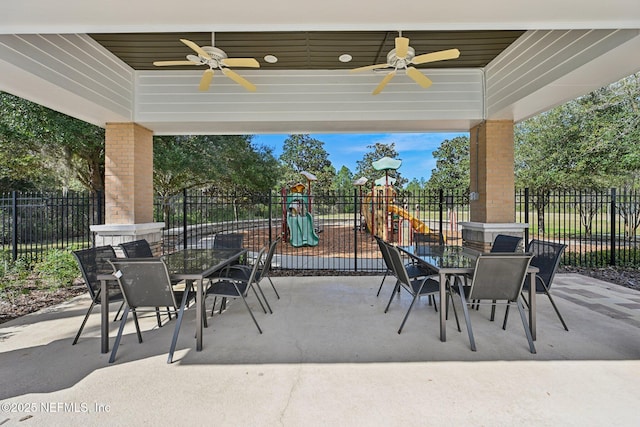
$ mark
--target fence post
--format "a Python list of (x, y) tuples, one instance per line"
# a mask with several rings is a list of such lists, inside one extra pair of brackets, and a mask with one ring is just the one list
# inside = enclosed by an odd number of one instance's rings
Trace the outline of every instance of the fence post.
[(611, 187), (610, 215), (610, 256), (609, 265), (614, 266), (616, 265), (616, 189)]
[(358, 223), (358, 218), (359, 214), (358, 207), (358, 190), (354, 188), (353, 193), (354, 194), (353, 201), (354, 214), (353, 218), (354, 220), (354, 228), (353, 226), (354, 234), (354, 271), (357, 272), (358, 270), (358, 234), (359, 230)]
[(530, 228), (529, 213), (529, 189), (527, 186), (524, 190), (524, 219), (525, 223), (529, 225), (529, 226), (524, 229), (524, 247), (526, 248), (529, 241), (529, 232)]
[(12, 210), (13, 214), (12, 223), (12, 260), (15, 261), (17, 260), (18, 252), (18, 247), (17, 249), (18, 241), (18, 231), (17, 233), (18, 225), (17, 198), (17, 191), (13, 190), (12, 193)]
[(187, 230), (187, 190), (185, 187), (183, 190), (183, 249), (187, 250), (187, 237), (188, 239)]
[(443, 189), (440, 189), (439, 192), (439, 243), (440, 245), (444, 245), (443, 230), (443, 213), (444, 197), (444, 193)]
[(273, 191), (269, 189), (268, 214), (268, 226), (269, 230), (268, 234), (269, 238), (269, 241), (270, 245), (273, 241), (272, 230), (272, 214), (273, 208), (272, 210), (273, 196)]

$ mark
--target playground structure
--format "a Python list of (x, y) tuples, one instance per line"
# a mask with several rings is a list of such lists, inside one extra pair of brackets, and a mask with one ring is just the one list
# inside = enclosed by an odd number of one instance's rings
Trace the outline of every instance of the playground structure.
[[(307, 186), (301, 183), (292, 186), (289, 190), (283, 188), (282, 193), (283, 238), (295, 247), (312, 246), (317, 246), (319, 242), (319, 237), (316, 231), (312, 214), (311, 182), (318, 180), (313, 174), (306, 172), (300, 172), (307, 179)], [(303, 194), (306, 187), (307, 193)]]
[(385, 170), (385, 176), (376, 180), (371, 191), (364, 196), (361, 208), (367, 228), (372, 235), (380, 236), (386, 241), (406, 245), (413, 244), (413, 233), (433, 234), (429, 227), (420, 219), (417, 205), (415, 214), (410, 213), (407, 207), (398, 206), (396, 198), (397, 193), (393, 187), (396, 178), (389, 177), (388, 170), (396, 170), (401, 166), (401, 161), (385, 157), (373, 163), (374, 170)]

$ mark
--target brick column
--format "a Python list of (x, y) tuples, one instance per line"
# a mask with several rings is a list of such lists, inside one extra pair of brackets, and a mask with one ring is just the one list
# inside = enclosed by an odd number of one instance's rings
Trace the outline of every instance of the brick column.
[(135, 123), (110, 123), (106, 125), (105, 140), (105, 168), (106, 224), (129, 224), (150, 223), (153, 219), (153, 132)]
[(514, 223), (515, 217), (514, 141), (513, 128), (513, 121), (487, 121), (471, 129), (470, 134), (470, 174), (471, 192), (478, 192), (478, 198), (470, 202), (470, 218), (472, 222), (491, 223)]
[(96, 233), (95, 246), (110, 245), (114, 246), (120, 243), (142, 239), (147, 239), (155, 253), (159, 253), (164, 223), (153, 223), (153, 172), (153, 132), (135, 123), (107, 123), (105, 135), (105, 224), (90, 226), (91, 230)]
[(485, 252), (490, 250), (493, 240), (497, 234), (504, 234), (524, 237), (524, 231), (528, 224), (515, 224), (514, 140), (513, 121), (486, 121), (471, 129), (470, 134), (470, 189), (472, 193), (470, 204), (470, 222), (461, 222), (463, 245)]

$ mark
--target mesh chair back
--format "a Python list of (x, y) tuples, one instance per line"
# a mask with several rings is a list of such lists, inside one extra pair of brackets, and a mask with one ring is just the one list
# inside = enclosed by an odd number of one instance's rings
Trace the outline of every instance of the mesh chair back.
[(125, 258), (140, 258), (153, 257), (153, 253), (147, 240), (143, 239), (119, 244), (119, 248), (123, 251)]
[(493, 253), (511, 253), (516, 252), (523, 238), (519, 237), (500, 234), (495, 237), (490, 252)]
[[(563, 244), (550, 242), (546, 242), (534, 239), (527, 246), (527, 252), (534, 254), (530, 265), (537, 267), (539, 271), (536, 276), (545, 282), (547, 289), (551, 287), (552, 281), (559, 264), (561, 255), (567, 246)], [(536, 292), (544, 292), (543, 285), (536, 280)]]
[(532, 258), (531, 254), (486, 253), (479, 255), (477, 259), (472, 283), (468, 299), (471, 300), (478, 299), (501, 300), (516, 301), (522, 290), (527, 271)]
[(386, 242), (383, 241), (380, 237), (376, 236), (374, 236), (378, 245), (384, 261), (387, 269), (391, 271), (395, 270), (394, 269), (392, 263), (387, 246)]
[(135, 309), (139, 307), (178, 307), (172, 288), (168, 271), (164, 260), (159, 258), (122, 258), (111, 260), (112, 270), (118, 276), (118, 270), (121, 274), (118, 281), (127, 304), (130, 308)]
[(73, 251), (73, 254), (77, 261), (82, 275), (91, 297), (94, 301), (97, 293), (100, 289), (100, 283), (97, 279), (97, 274), (109, 274), (113, 271), (111, 266), (108, 261), (117, 258), (114, 249), (110, 246), (102, 246), (81, 250)]
[(399, 281), (409, 286), (411, 285), (411, 280), (403, 262), (399, 249), (393, 246), (384, 243), (387, 248), (389, 256), (391, 261), (392, 269), (396, 276)]
[(422, 233), (414, 232), (414, 240), (416, 251), (416, 255), (429, 255), (431, 247), (440, 245), (440, 235), (433, 233)]
[(272, 260), (278, 243), (280, 242), (281, 238), (282, 237), (279, 237), (273, 241), (270, 246), (267, 254), (263, 264), (264, 264), (260, 274), (260, 277), (266, 277), (271, 267)]
[(221, 234), (219, 233), (215, 235), (213, 246), (215, 248), (227, 248), (238, 249), (243, 247), (244, 234), (239, 233), (235, 233)]

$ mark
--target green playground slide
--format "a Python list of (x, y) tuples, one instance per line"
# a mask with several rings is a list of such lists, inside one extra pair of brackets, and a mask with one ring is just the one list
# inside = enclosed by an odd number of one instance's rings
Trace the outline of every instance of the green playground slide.
[(319, 238), (314, 229), (313, 216), (309, 213), (303, 216), (288, 216), (287, 221), (290, 233), (290, 242), (294, 247), (309, 246), (317, 246), (319, 242)]

